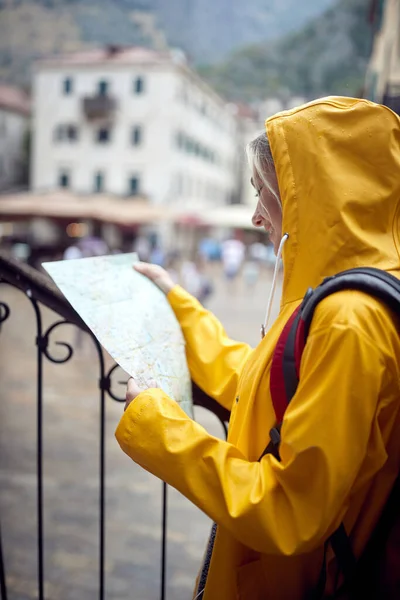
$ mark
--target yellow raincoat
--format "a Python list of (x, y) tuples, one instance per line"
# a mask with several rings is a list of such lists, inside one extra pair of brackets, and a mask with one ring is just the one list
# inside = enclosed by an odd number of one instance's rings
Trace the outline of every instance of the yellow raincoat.
[[(141, 393), (124, 414), (115, 434), (120, 445), (133, 460), (180, 491), (219, 524), (205, 592), (204, 600), (301, 600), (315, 586), (321, 570), (323, 542), (343, 520), (357, 555), (362, 551), (398, 473), (400, 458), (400, 358), (399, 323), (386, 307), (362, 292), (344, 291), (324, 299), (317, 308), (302, 359), (299, 388), (286, 413), (282, 429), (281, 464), (270, 455), (256, 462), (269, 440), (269, 430), (276, 422), (269, 392), (269, 373), (272, 354), (281, 330), (309, 286), (316, 287), (325, 277), (351, 267), (372, 266), (400, 275), (399, 245), (400, 167), (400, 120), (392, 111), (364, 100), (331, 97), (276, 115), (266, 122), (283, 203), (283, 231), (290, 235), (283, 252), (284, 277), (281, 309), (277, 320), (255, 350), (227, 338), (219, 321), (177, 285), (168, 297), (185, 335), (191, 377), (205, 392), (232, 411), (227, 442), (215, 438), (188, 417), (161, 389), (151, 389)], [(329, 553), (327, 592), (331, 591), (335, 574), (335, 559)]]

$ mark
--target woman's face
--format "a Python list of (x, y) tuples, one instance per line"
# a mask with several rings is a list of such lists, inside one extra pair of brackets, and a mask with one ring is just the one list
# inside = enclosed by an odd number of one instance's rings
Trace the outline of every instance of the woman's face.
[[(258, 202), (252, 220), (253, 225), (265, 228), (274, 247), (275, 256), (277, 254), (282, 235), (282, 210), (280, 205), (275, 197), (269, 189), (266, 187), (257, 173), (251, 180), (251, 182), (256, 191)], [(276, 175), (272, 173), (267, 176), (272, 187), (279, 196), (279, 190)]]

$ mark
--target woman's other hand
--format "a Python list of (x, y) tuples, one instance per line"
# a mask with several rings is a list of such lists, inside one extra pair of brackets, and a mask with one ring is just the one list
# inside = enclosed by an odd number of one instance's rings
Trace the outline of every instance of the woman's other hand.
[[(127, 383), (126, 400), (124, 410), (126, 410), (132, 401), (134, 401), (136, 398), (143, 390), (139, 388), (138, 384), (137, 384), (135, 379), (132, 376)], [(158, 387), (155, 381), (149, 381), (149, 388), (154, 388)]]
[(140, 273), (144, 275), (154, 283), (167, 295), (171, 289), (175, 286), (175, 284), (172, 279), (168, 272), (164, 269), (161, 266), (142, 262), (138, 262), (133, 265), (133, 268)]

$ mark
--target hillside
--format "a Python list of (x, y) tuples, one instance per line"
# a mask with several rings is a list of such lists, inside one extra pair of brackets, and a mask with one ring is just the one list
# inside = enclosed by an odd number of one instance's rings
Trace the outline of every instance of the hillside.
[(335, 0), (250, 0), (246, 1), (240, 0), (0, 0), (0, 79), (25, 85), (29, 84), (31, 63), (35, 59), (45, 55), (109, 44), (131, 45), (138, 44), (163, 49), (168, 45), (180, 47), (185, 50), (194, 64), (211, 64), (226, 58), (230, 52), (244, 46), (277, 38), (301, 27), (314, 16), (323, 12)]
[(333, 4), (335, 0), (166, 0), (153, 0), (152, 4), (157, 15), (161, 27), (165, 29), (169, 43), (184, 48), (196, 63), (213, 63), (227, 56), (231, 51), (247, 45), (279, 38), (302, 27), (311, 19)]
[(165, 45), (161, 32), (154, 32), (151, 27), (143, 25), (141, 21), (142, 14), (128, 13), (119, 7), (115, 1), (99, 0), (91, 2), (84, 0), (0, 0), (0, 79), (28, 87), (30, 83), (32, 62), (39, 58), (59, 53), (71, 52), (109, 43), (124, 44), (136, 44), (155, 47)]
[(224, 62), (215, 66), (205, 66), (200, 69), (201, 74), (223, 95), (231, 99), (246, 101), (264, 98), (269, 95), (283, 95), (287, 94), (302, 95), (309, 98), (329, 94), (358, 95), (362, 87), (372, 38), (370, 26), (367, 20), (369, 0), (341, 0), (319, 17), (314, 19), (297, 33), (291, 34), (274, 43), (253, 45), (235, 52)]

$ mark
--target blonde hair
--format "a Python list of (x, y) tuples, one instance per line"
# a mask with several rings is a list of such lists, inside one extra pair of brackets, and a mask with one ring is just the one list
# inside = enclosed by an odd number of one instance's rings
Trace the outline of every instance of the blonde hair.
[(277, 201), (280, 207), (282, 207), (278, 185), (272, 185), (270, 178), (271, 173), (274, 173), (274, 184), (276, 180), (277, 182), (274, 162), (269, 141), (266, 133), (263, 132), (246, 146), (246, 154), (250, 169), (254, 180), (256, 175), (260, 179)]

